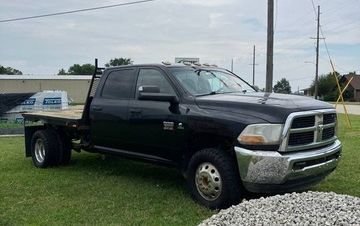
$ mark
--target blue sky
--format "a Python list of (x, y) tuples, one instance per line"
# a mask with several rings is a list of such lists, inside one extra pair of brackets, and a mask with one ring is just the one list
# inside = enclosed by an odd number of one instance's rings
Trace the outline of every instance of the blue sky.
[[(56, 74), (60, 68), (67, 68), (75, 63), (92, 63), (96, 56), (103, 64), (113, 57), (131, 57), (135, 63), (158, 63), (164, 60), (173, 61), (177, 56), (199, 57), (202, 63), (213, 63), (229, 69), (232, 57), (234, 61), (234, 71), (248, 81), (252, 81), (252, 49), (255, 44), (257, 49), (256, 86), (265, 87), (266, 49), (266, 26), (267, 0), (159, 0), (148, 3), (81, 13), (5, 23), (0, 23), (0, 64), (16, 68), (27, 74)], [(309, 86), (314, 77), (315, 43), (310, 37), (316, 37), (316, 24), (314, 10), (310, 0), (277, 0), (275, 22), (274, 84), (283, 77), (289, 79), (293, 90), (305, 88)], [(354, 71), (360, 72), (360, 0), (314, 0), (315, 5), (322, 5), (321, 23), (329, 49), (337, 70), (343, 73)], [(0, 1), (0, 19), (5, 19), (120, 3), (128, 0), (109, 0), (97, 1), (73, 0), (51, 1), (39, 0), (35, 1), (15, 0), (13, 1)], [(320, 44), (320, 74), (328, 73), (331, 69), (323, 42)]]

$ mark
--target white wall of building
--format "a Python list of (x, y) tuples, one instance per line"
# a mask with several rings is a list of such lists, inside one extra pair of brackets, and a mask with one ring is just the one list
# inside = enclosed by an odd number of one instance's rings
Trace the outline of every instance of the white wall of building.
[(91, 76), (76, 75), (72, 76), (53, 76), (55, 75), (48, 76), (26, 75), (0, 75), (0, 93), (17, 93), (36, 92), (40, 92), (46, 90), (60, 90), (68, 92), (68, 97), (72, 99), (74, 103), (84, 103), (86, 98), (87, 93), (91, 80)]

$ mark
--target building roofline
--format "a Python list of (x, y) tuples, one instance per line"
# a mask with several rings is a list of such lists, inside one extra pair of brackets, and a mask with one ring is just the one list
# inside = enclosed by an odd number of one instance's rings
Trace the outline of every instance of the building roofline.
[(93, 77), (90, 75), (0, 75), (0, 80), (89, 80)]

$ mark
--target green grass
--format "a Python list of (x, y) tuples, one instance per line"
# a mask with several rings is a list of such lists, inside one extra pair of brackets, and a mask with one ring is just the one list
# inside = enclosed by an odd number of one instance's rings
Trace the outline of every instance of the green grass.
[(355, 196), (360, 197), (360, 116), (349, 115), (352, 126), (352, 128), (347, 128), (344, 114), (338, 114), (339, 120), (339, 126), (338, 135), (343, 145), (343, 153), (342, 158), (337, 169), (321, 183), (313, 188), (312, 190), (319, 191), (332, 191), (341, 194), (346, 194)]
[[(0, 225), (100, 225), (195, 225), (215, 213), (193, 202), (188, 193), (183, 178), (177, 170), (111, 157), (107, 157), (104, 161), (99, 154), (75, 153), (69, 166), (56, 168), (39, 169), (32, 166), (31, 159), (24, 157), (23, 137), (17, 138), (0, 138)], [(360, 143), (360, 116), (351, 116), (353, 130), (345, 130), (344, 116), (340, 115), (339, 136), (344, 145), (343, 158), (337, 170), (312, 190), (321, 191), (331, 191), (360, 197), (360, 155), (359, 151)]]
[(16, 128), (21, 128), (23, 127), (23, 123), (11, 122), (0, 122), (0, 129)]
[(180, 173), (173, 169), (111, 157), (102, 160), (100, 155), (84, 153), (74, 154), (70, 165), (65, 167), (42, 169), (38, 169), (32, 166), (31, 159), (24, 157), (24, 151), (23, 138), (0, 138), (0, 225), (22, 225), (26, 224), (41, 225), (71, 225), (75, 224), (108, 225), (112, 224), (117, 225), (195, 225), (214, 213), (193, 202), (186, 189), (185, 183)]

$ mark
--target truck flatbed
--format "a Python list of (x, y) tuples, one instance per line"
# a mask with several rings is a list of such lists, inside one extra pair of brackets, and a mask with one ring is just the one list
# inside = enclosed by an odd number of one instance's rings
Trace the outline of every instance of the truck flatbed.
[(82, 105), (79, 105), (75, 106), (71, 106), (67, 109), (58, 111), (40, 111), (24, 113), (22, 114), (25, 120), (38, 121), (43, 121), (47, 123), (53, 123), (51, 124), (70, 126), (78, 125), (82, 117), (84, 106)]

